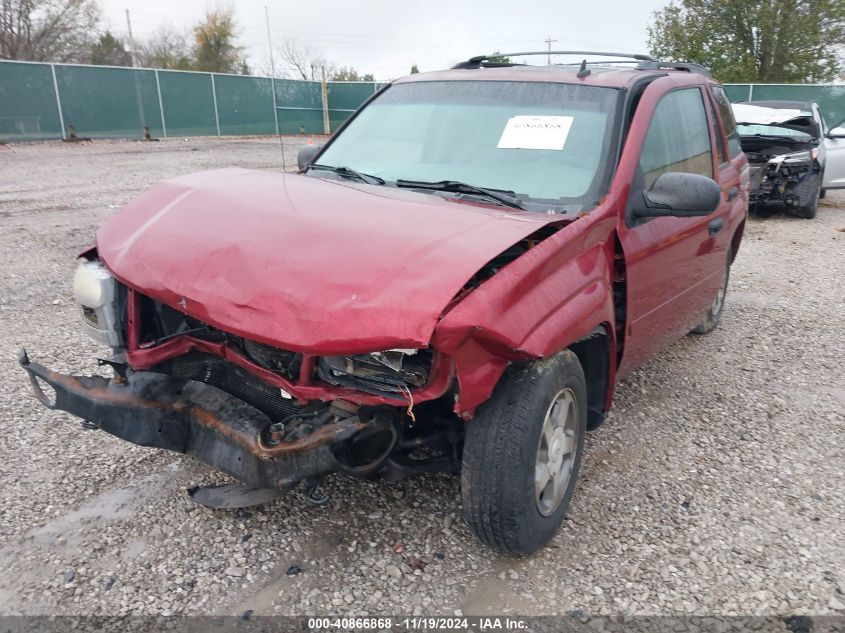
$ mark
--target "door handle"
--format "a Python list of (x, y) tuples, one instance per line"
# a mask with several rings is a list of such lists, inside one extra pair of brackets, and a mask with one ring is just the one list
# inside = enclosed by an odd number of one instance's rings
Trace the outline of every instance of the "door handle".
[(739, 191), (737, 187), (733, 186), (728, 192), (727, 197), (728, 201), (730, 201), (737, 197), (739, 195)]
[(716, 218), (711, 221), (708, 225), (708, 232), (710, 236), (716, 235), (724, 226), (724, 220), (721, 218)]

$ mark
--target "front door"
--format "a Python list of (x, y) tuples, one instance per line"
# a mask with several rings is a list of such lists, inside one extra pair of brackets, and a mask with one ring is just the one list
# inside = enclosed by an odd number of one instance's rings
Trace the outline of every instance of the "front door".
[(838, 134), (845, 134), (845, 128), (841, 127), (845, 124), (845, 120), (828, 132), (832, 135), (823, 139), (823, 143), (825, 148), (825, 164), (823, 180), (823, 188), (845, 188), (845, 137)]
[[(619, 235), (626, 262), (627, 308), (627, 325), (620, 373), (624, 374), (639, 366), (654, 354), (690, 331), (701, 321), (715, 297), (721, 282), (725, 264), (731, 191), (723, 191), (722, 201), (717, 209), (709, 216), (692, 218), (662, 217), (632, 221), (626, 217), (620, 218)], [(638, 173), (630, 196), (640, 196), (643, 188), (649, 188), (661, 174), (669, 171), (695, 173), (718, 179), (711, 132), (703, 88), (695, 86), (674, 90), (665, 94), (656, 106), (641, 151)]]

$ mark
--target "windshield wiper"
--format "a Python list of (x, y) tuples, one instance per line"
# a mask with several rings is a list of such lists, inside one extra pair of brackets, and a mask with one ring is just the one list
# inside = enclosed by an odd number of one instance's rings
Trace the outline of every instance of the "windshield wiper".
[(343, 177), (350, 178), (366, 183), (370, 184), (385, 185), (385, 180), (377, 176), (362, 173), (345, 166), (334, 166), (319, 164), (311, 164), (310, 169), (330, 171)]
[(397, 187), (413, 188), (480, 195), (496, 201), (503, 205), (513, 208), (520, 209), (524, 209), (521, 201), (514, 192), (510, 191), (493, 189), (476, 186), (458, 181), (450, 180), (445, 180), (434, 182), (407, 180), (399, 179), (395, 182)]

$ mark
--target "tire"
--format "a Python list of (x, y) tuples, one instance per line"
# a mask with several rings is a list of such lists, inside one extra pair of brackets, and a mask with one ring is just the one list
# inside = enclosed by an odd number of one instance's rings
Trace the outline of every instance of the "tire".
[(825, 199), (827, 191), (827, 189), (822, 188), (819, 193), (818, 199), (819, 197), (820, 201), (821, 199)]
[(797, 216), (806, 219), (812, 219), (816, 217), (817, 212), (818, 202), (821, 197), (822, 188), (821, 187), (821, 177), (820, 177), (818, 186), (814, 192), (808, 204), (802, 207), (797, 207), (795, 211)]
[[(587, 394), (585, 376), (576, 355), (569, 349), (550, 358), (527, 365), (511, 366), (500, 381), (490, 399), (480, 407), (474, 419), (467, 424), (463, 455), (461, 486), (464, 518), (471, 529), (484, 543), (503, 552), (515, 554), (530, 554), (545, 545), (559, 529), (572, 496), (582, 457), (587, 417)], [(558, 473), (543, 486), (534, 483), (543, 467), (545, 477), (553, 470)]]
[(722, 283), (713, 302), (710, 307), (702, 322), (691, 331), (697, 334), (705, 334), (710, 332), (716, 328), (720, 321), (724, 307), (730, 276), (730, 268), (732, 261), (732, 249), (729, 245), (728, 249), (724, 273)]

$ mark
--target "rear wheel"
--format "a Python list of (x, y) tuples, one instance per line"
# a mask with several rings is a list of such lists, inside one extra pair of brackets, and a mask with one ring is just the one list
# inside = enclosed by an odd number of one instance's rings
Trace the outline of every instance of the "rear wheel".
[(704, 334), (709, 332), (716, 328), (720, 321), (725, 302), (727, 290), (729, 282), (730, 268), (732, 261), (732, 248), (729, 246), (721, 284), (717, 292), (716, 296), (707, 313), (701, 323), (693, 329), (693, 333)]
[(573, 492), (582, 457), (587, 416), (587, 394), (584, 374), (576, 355), (568, 349), (551, 358), (524, 366), (512, 366), (502, 379), (491, 397), (467, 425), (463, 456), (462, 475), (463, 512), (468, 525), (483, 542), (501, 551), (519, 554), (530, 554), (548, 542), (559, 529)]

